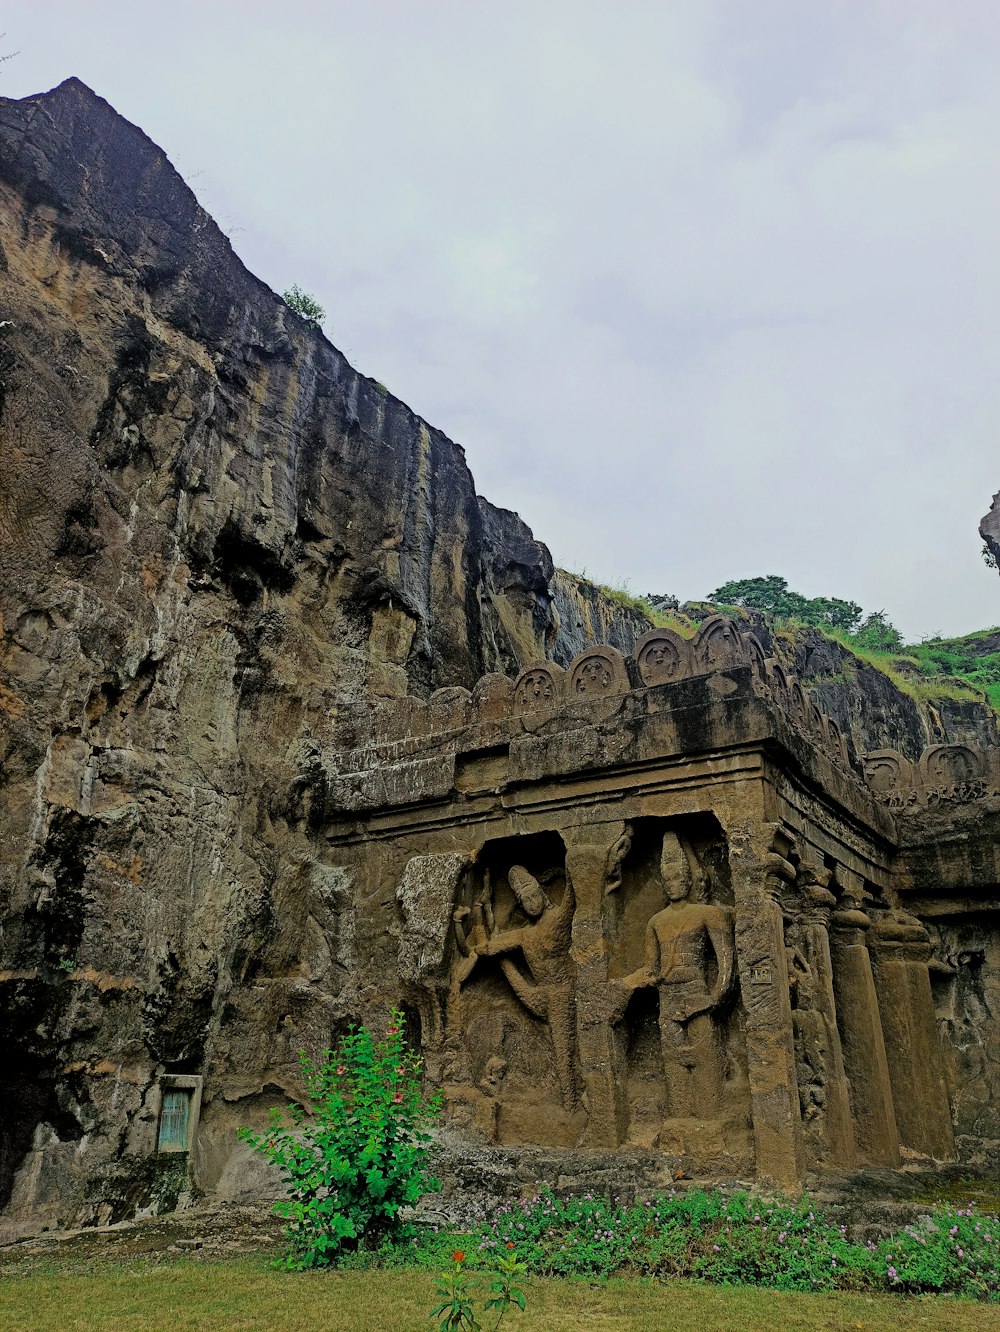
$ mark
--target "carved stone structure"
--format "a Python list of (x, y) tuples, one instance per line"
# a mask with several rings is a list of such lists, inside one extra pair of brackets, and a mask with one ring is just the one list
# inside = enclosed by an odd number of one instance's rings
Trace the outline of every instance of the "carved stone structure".
[(568, 1179), (591, 1185), (662, 1184), (679, 1171), (798, 1184), (809, 1169), (935, 1158), (996, 1161), (1000, 1147), (1000, 736), (986, 699), (917, 701), (818, 630), (745, 629), (714, 615), (690, 638), (652, 627), (646, 614), (559, 570), (522, 520), (478, 496), (461, 448), (368, 378), (249, 272), (158, 148), (77, 80), (42, 95), (0, 103), (0, 1199), (0, 1241), (25, 1230), (115, 1222), (191, 1193), (255, 1199), (266, 1184), (235, 1131), (302, 1094), (299, 1050), (317, 1057), (356, 1022), (378, 1023), (400, 1003), (433, 1082), (446, 1086), (454, 1186)]
[(364, 703), (342, 713), (325, 758), (324, 822), (331, 853), (367, 894), (383, 880), (406, 882), (414, 862), (439, 864), (435, 882), (455, 886), (449, 913), (436, 913), (442, 935), (417, 971), (399, 954), (430, 1070), (468, 1131), (489, 1143), (655, 1150), (692, 1172), (752, 1173), (792, 1188), (811, 1167), (898, 1166), (904, 1153), (949, 1160), (956, 1155), (946, 1064), (934, 1014), (932, 938), (911, 910), (909, 868), (922, 848), (908, 822), (910, 810), (949, 809), (995, 795), (993, 758), (963, 745), (935, 745), (915, 764), (888, 750), (858, 758), (839, 729), (749, 633), (713, 616), (690, 642), (665, 629), (644, 634), (629, 659), (607, 646), (586, 650), (565, 669), (539, 661), (512, 681), (489, 675), (471, 692), (442, 690), (427, 702)]

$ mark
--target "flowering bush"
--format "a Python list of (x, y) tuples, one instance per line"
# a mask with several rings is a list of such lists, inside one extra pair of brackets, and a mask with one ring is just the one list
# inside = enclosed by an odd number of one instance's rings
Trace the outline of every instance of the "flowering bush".
[[(431, 1313), (431, 1318), (440, 1319), (438, 1332), (482, 1332), (482, 1326), (476, 1316), (473, 1293), (474, 1283), (468, 1280), (464, 1267), (466, 1256), (462, 1250), (455, 1250), (452, 1254), (453, 1269), (440, 1274), (436, 1293), (440, 1303)], [(513, 1242), (508, 1242), (505, 1250), (496, 1259), (497, 1272), (487, 1289), (484, 1310), (496, 1314), (491, 1332), (496, 1332), (513, 1303), (522, 1313), (527, 1305), (523, 1291), (513, 1283), (525, 1270), (525, 1264), (518, 1259)]]
[(819, 1214), (808, 1201), (766, 1201), (743, 1192), (729, 1194), (694, 1189), (627, 1206), (593, 1195), (560, 1199), (545, 1190), (529, 1202), (501, 1208), (471, 1234), (470, 1244), (485, 1260), (509, 1243), (515, 1243), (529, 1271), (541, 1274), (607, 1277), (615, 1272), (665, 1276), (691, 1276), (726, 1285), (760, 1285), (786, 1290), (878, 1289), (947, 1292), (985, 1300), (1000, 1300), (1000, 1228), (994, 1218), (976, 1213), (973, 1208), (939, 1211), (883, 1241), (854, 1242), (844, 1227)]
[(977, 1214), (974, 1208), (970, 1207), (936, 1213), (877, 1245), (868, 1245), (876, 1269), (891, 1287), (912, 1292), (947, 1291), (978, 1299), (997, 1300), (1000, 1296), (1000, 1217)]
[(425, 1097), (421, 1084), (421, 1060), (406, 1044), (402, 1031), (402, 1014), (394, 1011), (381, 1040), (363, 1026), (353, 1030), (319, 1066), (300, 1053), (309, 1106), (289, 1105), (290, 1127), (278, 1109), (272, 1110), (269, 1127), (262, 1135), (241, 1127), (238, 1135), (280, 1168), (289, 1196), (276, 1202), (275, 1211), (289, 1221), (285, 1231), (289, 1246), (285, 1265), (297, 1269), (328, 1265), (343, 1252), (361, 1248), (371, 1249), (401, 1232), (400, 1209), (440, 1186), (428, 1170), (429, 1135), (423, 1126), (440, 1108), (440, 1097)]

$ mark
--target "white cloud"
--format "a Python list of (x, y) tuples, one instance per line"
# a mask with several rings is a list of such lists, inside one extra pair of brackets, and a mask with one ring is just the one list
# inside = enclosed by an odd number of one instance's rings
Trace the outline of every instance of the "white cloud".
[(1000, 479), (995, 453), (1000, 297), (998, 149), (1000, 8), (990, 1), (891, 0), (628, 3), (341, 0), (334, 4), (179, 4), (147, 22), (143, 7), (97, 0), (86, 7), (58, 2), (7, 21), (8, 45), (22, 54), (0, 70), (2, 90), (29, 93), (76, 72), (167, 149), (253, 269), (278, 288), (297, 280), (327, 305), (331, 339), (429, 419), (464, 444), (482, 493), (522, 512), (561, 563), (585, 565), (593, 577), (697, 596), (731, 576), (779, 571), (804, 592), (842, 595), (888, 610), (906, 632), (961, 631), (1000, 619), (997, 580), (980, 562), (976, 525)]

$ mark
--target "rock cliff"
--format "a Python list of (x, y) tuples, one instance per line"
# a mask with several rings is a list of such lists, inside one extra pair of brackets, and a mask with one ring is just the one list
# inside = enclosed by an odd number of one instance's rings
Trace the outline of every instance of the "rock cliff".
[(996, 562), (1000, 559), (1000, 491), (993, 498), (989, 512), (981, 520), (979, 530), (984, 542), (985, 548)]
[[(354, 369), (330, 343), (247, 271), (160, 149), (76, 79), (40, 96), (0, 103), (0, 544), (0, 802), (3, 808), (0, 1078), (6, 1132), (0, 1152), (0, 1207), (9, 1200), (16, 1170), (34, 1146), (34, 1168), (64, 1172), (60, 1190), (22, 1172), (24, 1207), (52, 1204), (53, 1217), (88, 1216), (86, 1175), (113, 1173), (129, 1124), (144, 1113), (153, 1065), (181, 1072), (214, 1061), (239, 1070), (224, 1095), (261, 1089), (275, 1032), (304, 985), (334, 1008), (350, 964), (348, 944), (330, 946), (328, 931), (343, 885), (323, 870), (294, 794), (317, 724), (360, 694), (422, 694), (550, 654), (572, 655), (580, 629), (562, 649), (551, 556), (517, 517), (478, 498), (462, 449)], [(235, 1020), (254, 974), (270, 977), (275, 1009), (244, 1029)], [(122, 1179), (122, 1211), (149, 1185)], [(86, 1136), (93, 1137), (85, 1173), (75, 1169)], [(101, 1215), (115, 1214), (105, 1178)]]
[[(422, 695), (546, 657), (565, 664), (595, 638), (628, 651), (648, 625), (643, 616), (554, 570), (549, 553), (518, 517), (478, 497), (461, 448), (351, 366), (324, 337), (246, 270), (161, 150), (77, 79), (44, 95), (0, 103), (0, 1057), (0, 1202), (14, 1226), (111, 1220), (176, 1198), (181, 1177), (135, 1148), (157, 1116), (156, 1076), (205, 1075), (201, 1178), (224, 1191), (231, 1171), (232, 1119), (215, 1108), (251, 1097), (280, 1101), (297, 1089), (294, 1042), (323, 1044), (360, 1011), (358, 957), (376, 955), (358, 930), (350, 882), (329, 860), (311, 811), (319, 736), (344, 706), (367, 695)], [(889, 686), (878, 722), (862, 726), (866, 685), (837, 719), (882, 743), (919, 751), (923, 724)], [(812, 657), (817, 682), (843, 669)]]

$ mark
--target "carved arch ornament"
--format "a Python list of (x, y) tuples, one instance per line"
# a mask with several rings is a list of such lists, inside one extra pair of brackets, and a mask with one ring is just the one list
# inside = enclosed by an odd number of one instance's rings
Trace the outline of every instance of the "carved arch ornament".
[[(530, 662), (514, 680), (501, 674), (482, 675), (471, 691), (454, 687), (436, 690), (426, 702), (419, 698), (379, 699), (370, 705), (369, 734), (376, 730), (381, 744), (419, 747), (420, 738), (446, 734), (466, 726), (492, 725), (535, 715), (543, 719), (622, 698), (636, 690), (653, 689), (725, 671), (750, 669), (752, 692), (776, 705), (788, 723), (841, 770), (858, 768), (848, 739), (832, 719), (822, 712), (796, 678), (772, 658), (766, 658), (760, 640), (723, 615), (710, 615), (690, 639), (670, 629), (650, 629), (637, 640), (629, 658), (610, 645), (589, 647), (564, 667), (549, 661)], [(358, 742), (344, 747), (349, 758)]]
[(864, 759), (866, 780), (878, 799), (892, 809), (902, 810), (912, 806), (963, 803), (997, 794), (997, 777), (991, 757), (981, 750), (962, 744), (938, 744), (925, 749), (915, 764), (896, 751), (888, 749), (868, 752)]
[[(562, 712), (572, 715), (603, 702), (610, 704), (638, 690), (655, 689), (715, 673), (750, 669), (752, 692), (774, 704), (789, 725), (839, 769), (861, 774), (862, 764), (854, 753), (849, 735), (819, 706), (808, 689), (776, 659), (767, 657), (757, 636), (724, 616), (713, 615), (704, 620), (691, 639), (667, 628), (654, 628), (641, 635), (628, 658), (609, 645), (593, 646), (578, 654), (565, 668), (549, 660), (527, 664), (514, 680), (497, 672), (480, 678), (471, 692), (456, 687), (438, 690), (427, 701), (412, 697), (374, 702), (371, 715), (381, 742), (419, 745), (420, 738), (540, 714), (543, 719)], [(914, 762), (889, 749), (870, 752), (863, 759), (864, 778), (877, 798), (891, 808), (903, 809), (912, 804), (963, 802), (987, 795), (999, 785), (990, 758), (968, 745), (936, 744)]]

